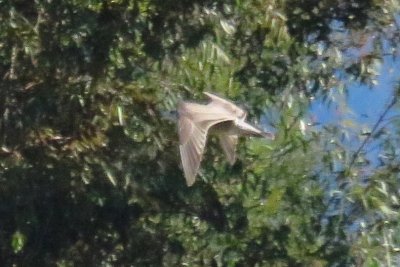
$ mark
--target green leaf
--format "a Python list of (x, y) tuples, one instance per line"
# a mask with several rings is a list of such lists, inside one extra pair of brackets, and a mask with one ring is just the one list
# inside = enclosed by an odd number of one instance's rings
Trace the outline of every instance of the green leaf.
[(14, 253), (18, 253), (22, 251), (26, 243), (27, 239), (25, 235), (21, 232), (18, 229), (12, 236), (11, 241), (11, 245), (14, 252)]

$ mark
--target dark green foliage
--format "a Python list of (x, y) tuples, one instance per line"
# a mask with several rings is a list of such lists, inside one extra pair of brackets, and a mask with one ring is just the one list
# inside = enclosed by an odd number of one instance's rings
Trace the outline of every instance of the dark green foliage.
[[(398, 189), (396, 139), (384, 134), (375, 138), (389, 156), (379, 169), (366, 175), (369, 183), (359, 184), (363, 162), (350, 163), (354, 151), (342, 147), (338, 129), (304, 132), (304, 118), (311, 97), (328, 97), (330, 88), (343, 88), (347, 85), (333, 73), (370, 84), (377, 77), (373, 67), (383, 58), (382, 39), (396, 48), (398, 29), (389, 28), (399, 7), (389, 1), (192, 1), (148, 0), (84, 1), (0, 1), (0, 193), (0, 266), (338, 266), (355, 265), (374, 266), (383, 261), (382, 238), (388, 238), (389, 230), (399, 233), (397, 209)], [(241, 141), (238, 151), (239, 161), (232, 167), (228, 166), (219, 148), (208, 147), (202, 166), (203, 173), (193, 187), (187, 188), (179, 165), (177, 125), (163, 118), (164, 112), (174, 109), (181, 98), (201, 99), (201, 91), (214, 91), (245, 105), (252, 121), (266, 114), (277, 131), (278, 139), (271, 143), (260, 140)], [(368, 36), (377, 34), (372, 51), (355, 59), (345, 54), (355, 46), (363, 45), (362, 39), (348, 42), (353, 32)], [(348, 227), (362, 219), (366, 224), (352, 240)], [(386, 259), (397, 251), (398, 237), (394, 236)], [(341, 159), (343, 177), (337, 174), (332, 166)], [(342, 195), (336, 199), (328, 193), (334, 186)], [(348, 186), (341, 189), (339, 179), (344, 179)], [(362, 155), (357, 152), (357, 161), (363, 161)]]

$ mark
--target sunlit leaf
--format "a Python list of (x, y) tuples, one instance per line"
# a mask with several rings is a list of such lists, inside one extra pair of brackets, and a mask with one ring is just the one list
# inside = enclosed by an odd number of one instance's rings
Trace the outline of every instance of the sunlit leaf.
[(18, 253), (22, 251), (23, 250), (27, 240), (26, 236), (21, 232), (20, 231), (16, 231), (12, 236), (11, 241), (11, 245), (14, 252), (14, 253)]

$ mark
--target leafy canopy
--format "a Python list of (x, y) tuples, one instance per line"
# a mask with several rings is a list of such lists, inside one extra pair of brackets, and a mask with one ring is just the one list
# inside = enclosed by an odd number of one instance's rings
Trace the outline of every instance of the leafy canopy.
[[(391, 56), (397, 59), (399, 39), (398, 2), (383, 0), (320, 1), (304, 0), (207, 1), (133, 0), (95, 1), (21, 1), (0, 2), (0, 74), (2, 78), (0, 94), (0, 209), (2, 246), (0, 260), (5, 266), (178, 266), (366, 266), (395, 265), (398, 260), (398, 129), (397, 118), (384, 125), (385, 112), (368, 134), (359, 138), (358, 149), (348, 145), (349, 129), (340, 124), (317, 128), (308, 117), (308, 107), (313, 99), (323, 99), (326, 105), (337, 103), (334, 95), (345, 95), (354, 82), (375, 87), (380, 65)], [(239, 160), (231, 169), (216, 146), (209, 146), (202, 165), (203, 173), (194, 187), (186, 188), (179, 164), (176, 125), (163, 118), (163, 113), (173, 109), (180, 99), (200, 99), (203, 90), (213, 91), (246, 105), (252, 121), (267, 121), (275, 128), (279, 138), (270, 144), (262, 140), (242, 140), (238, 148)], [(378, 165), (367, 161), (366, 151), (372, 140), (377, 144), (383, 157)], [(356, 120), (350, 128), (353, 133), (361, 133)], [(397, 108), (396, 96), (387, 110)]]

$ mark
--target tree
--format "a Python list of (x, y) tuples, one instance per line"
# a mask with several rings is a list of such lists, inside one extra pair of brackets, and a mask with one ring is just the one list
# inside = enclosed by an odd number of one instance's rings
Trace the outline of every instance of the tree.
[[(349, 78), (373, 87), (377, 76), (375, 66), (389, 54), (397, 57), (399, 33), (396, 17), (399, 7), (397, 1), (288, 1), (138, 1), (123, 0), (119, 1), (36, 1), (11, 1), (1, 3), (0, 48), (1, 95), (0, 100), (1, 176), (0, 233), (2, 245), (0, 260), (4, 266), (18, 265), (41, 266), (173, 266), (186, 264), (192, 266), (315, 266), (395, 264), (398, 240), (397, 187), (397, 127), (393, 119), (387, 128), (380, 119), (365, 143), (360, 143), (359, 150), (347, 148), (339, 126), (320, 130), (306, 130), (306, 113), (312, 98), (324, 98), (329, 105), (332, 87), (345, 95)], [(241, 103), (247, 103), (251, 119), (268, 118), (276, 129), (279, 137), (276, 142), (268, 143), (259, 140), (241, 141), (238, 152), (240, 160), (230, 169), (218, 149), (208, 148), (203, 166), (204, 174), (192, 189), (186, 187), (179, 165), (176, 125), (162, 117), (163, 112), (173, 109), (180, 98), (200, 99), (203, 90), (212, 90)], [(387, 158), (365, 175), (359, 174), (368, 164), (363, 153), (371, 139), (379, 143)], [(364, 224), (356, 234), (348, 229), (361, 220)], [(336, 186), (337, 194), (329, 195), (332, 186)], [(335, 163), (344, 168), (331, 168)], [(396, 98), (390, 110), (398, 104)]]

